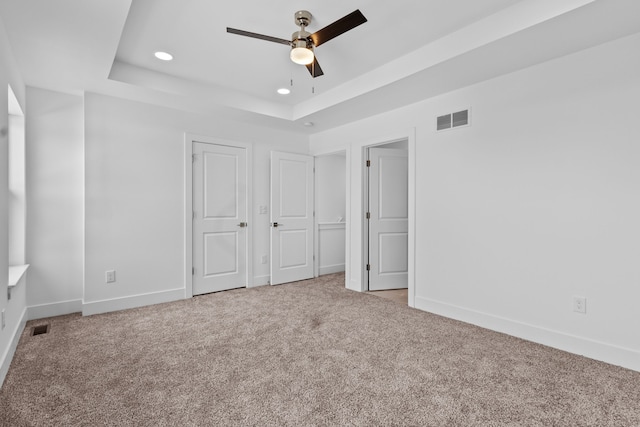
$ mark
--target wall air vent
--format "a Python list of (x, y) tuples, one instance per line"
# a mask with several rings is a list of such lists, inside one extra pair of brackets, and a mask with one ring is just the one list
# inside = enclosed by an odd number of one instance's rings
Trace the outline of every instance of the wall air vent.
[(453, 128), (469, 125), (469, 109), (464, 110), (440, 116), (437, 117), (437, 125), (436, 127), (437, 131), (440, 131)]
[(437, 117), (437, 129), (438, 131), (447, 129), (451, 128), (451, 121), (452, 115), (450, 114), (449, 114)]

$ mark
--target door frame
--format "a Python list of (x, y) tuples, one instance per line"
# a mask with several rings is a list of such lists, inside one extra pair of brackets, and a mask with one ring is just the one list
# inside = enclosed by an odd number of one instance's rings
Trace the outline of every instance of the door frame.
[(368, 195), (368, 183), (367, 179), (368, 171), (366, 165), (366, 161), (368, 157), (368, 149), (382, 146), (398, 142), (407, 141), (408, 149), (408, 253), (408, 306), (415, 307), (415, 246), (416, 212), (415, 200), (416, 188), (416, 169), (415, 160), (416, 156), (415, 129), (411, 129), (413, 130), (406, 135), (378, 142), (365, 144), (361, 146), (360, 161), (362, 185), (361, 189), (362, 195), (361, 206), (363, 214), (360, 220), (360, 224), (362, 236), (361, 245), (361, 292), (368, 292), (368, 274), (366, 268), (369, 248), (368, 235), (368, 224), (364, 215), (367, 211)]
[(251, 144), (188, 133), (184, 134), (184, 243), (184, 270), (185, 298), (193, 297), (193, 202), (193, 146), (195, 142), (215, 145), (219, 145), (246, 149), (247, 159), (246, 177), (247, 183), (247, 218), (249, 225), (247, 231), (247, 287), (253, 286), (253, 233), (252, 229), (255, 225), (253, 221), (252, 196), (252, 171), (253, 167), (252, 148)]

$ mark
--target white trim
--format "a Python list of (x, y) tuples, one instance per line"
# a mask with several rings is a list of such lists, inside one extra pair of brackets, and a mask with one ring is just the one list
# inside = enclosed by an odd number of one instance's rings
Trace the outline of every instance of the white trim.
[(185, 133), (184, 146), (184, 166), (185, 171), (184, 182), (185, 191), (184, 192), (184, 259), (184, 281), (185, 285), (184, 298), (188, 298), (193, 296), (193, 206), (193, 143), (195, 136)]
[(361, 155), (362, 159), (360, 163), (362, 178), (362, 184), (361, 188), (362, 194), (362, 206), (361, 208), (362, 214), (359, 220), (362, 235), (361, 248), (361, 260), (360, 271), (361, 279), (360, 288), (362, 292), (369, 292), (368, 282), (369, 274), (367, 268), (369, 252), (369, 224), (366, 218), (366, 214), (368, 211), (369, 204), (370, 182), (370, 167), (365, 166), (369, 159), (369, 148), (379, 145), (381, 143), (375, 143), (375, 144), (363, 146), (361, 149)]
[(322, 230), (339, 229), (345, 229), (346, 227), (346, 222), (319, 222), (318, 224), (318, 228)]
[[(356, 278), (352, 279), (348, 282), (349, 286), (347, 286), (348, 289), (353, 291), (360, 292), (367, 292), (362, 289), (361, 284), (362, 286), (362, 282), (360, 279)], [(349, 263), (347, 263), (345, 267), (345, 271), (350, 268), (349, 267)]]
[(8, 287), (11, 288), (17, 286), (20, 281), (27, 271), (30, 265), (28, 263), (23, 265), (19, 265), (9, 266)]
[(175, 289), (151, 293), (122, 297), (111, 299), (91, 302), (82, 304), (82, 312), (83, 316), (122, 310), (163, 303), (171, 302), (184, 299), (185, 292), (184, 288)]
[(193, 208), (193, 165), (192, 161), (193, 151), (193, 144), (196, 142), (242, 148), (246, 149), (247, 158), (247, 220), (249, 224), (247, 231), (248, 235), (247, 244), (247, 287), (253, 287), (253, 227), (253, 211), (252, 207), (253, 197), (252, 193), (253, 183), (252, 178), (253, 163), (252, 144), (234, 141), (225, 140), (212, 137), (189, 133), (184, 134), (184, 164), (185, 168), (184, 185), (185, 190), (184, 195), (184, 279), (185, 286), (184, 291), (184, 298), (189, 298), (193, 296), (193, 277), (192, 273), (193, 263), (193, 220), (192, 216)]
[(346, 271), (345, 270), (345, 265), (344, 263), (342, 264), (337, 264), (324, 266), (320, 266), (319, 269), (319, 276), (323, 275), (337, 273)]
[(351, 254), (351, 240), (350, 236), (352, 224), (350, 220), (351, 218), (351, 196), (352, 192), (351, 190), (352, 176), (351, 165), (352, 155), (350, 147), (347, 147), (345, 164), (346, 168), (345, 175), (345, 219), (346, 223), (345, 228), (345, 287), (349, 289), (353, 289), (351, 282), (352, 267)]
[(15, 329), (14, 329), (12, 338), (10, 342), (0, 360), (0, 388), (2, 385), (8, 372), (11, 362), (13, 358), (23, 331), (26, 325), (27, 313), (27, 308), (25, 307), (21, 315), (20, 320), (16, 325)]
[(415, 296), (415, 308), (496, 331), (551, 347), (590, 358), (637, 371), (640, 371), (640, 351), (635, 350), (597, 341), (529, 324), (457, 306), (431, 299)]
[(253, 283), (249, 286), (246, 287), (256, 287), (268, 285), (270, 284), (270, 275), (263, 275), (261, 276), (257, 276), (253, 277)]
[(86, 188), (87, 184), (86, 163), (87, 165), (86, 157), (87, 147), (86, 140), (86, 100), (87, 96), (82, 96), (82, 110), (83, 118), (81, 121), (83, 139), (81, 145), (82, 157), (81, 166), (83, 179), (81, 181), (82, 190), (81, 197), (82, 221), (81, 227), (82, 243), (81, 253), (82, 261), (82, 285), (81, 294), (82, 301), (85, 301), (87, 282), (86, 278), (87, 262), (86, 244), (87, 226), (86, 210), (87, 205), (86, 200)]
[(408, 145), (408, 307), (415, 307), (416, 279), (416, 210), (416, 128), (411, 128), (407, 135)]
[(319, 225), (318, 218), (316, 214), (316, 210), (318, 209), (318, 193), (317, 188), (318, 182), (316, 178), (316, 157), (318, 156), (313, 156), (313, 190), (314, 194), (313, 199), (313, 213), (314, 211), (313, 220), (314, 223), (313, 228), (313, 237), (314, 241), (313, 248), (313, 276), (316, 277), (320, 276), (319, 269)]
[(27, 306), (28, 314), (28, 320), (33, 320), (69, 314), (82, 312), (82, 300), (73, 300), (50, 303), (32, 306)]

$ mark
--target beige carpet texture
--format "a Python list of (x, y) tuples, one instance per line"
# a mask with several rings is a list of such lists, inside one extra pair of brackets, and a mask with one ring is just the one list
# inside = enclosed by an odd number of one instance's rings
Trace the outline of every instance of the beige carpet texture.
[[(478, 426), (640, 426), (640, 373), (596, 361), (414, 309), (376, 296), (345, 290), (343, 274), (335, 274), (308, 281), (215, 293), (177, 302), (93, 316), (71, 315), (28, 322), (0, 393), (0, 425), (5, 426)], [(50, 324), (47, 334), (30, 336), (33, 326)]]

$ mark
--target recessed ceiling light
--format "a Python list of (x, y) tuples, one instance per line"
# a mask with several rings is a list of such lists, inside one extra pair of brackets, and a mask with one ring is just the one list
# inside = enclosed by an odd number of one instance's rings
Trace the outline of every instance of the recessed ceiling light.
[(155, 57), (161, 60), (166, 61), (171, 61), (173, 58), (173, 56), (167, 52), (159, 51), (154, 53)]
[(314, 125), (314, 123), (312, 122), (306, 122), (305, 121), (304, 126), (309, 127), (315, 126)]
[(288, 95), (290, 92), (290, 90), (286, 88), (279, 88), (276, 92), (282, 95)]

